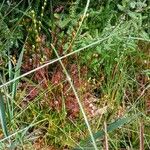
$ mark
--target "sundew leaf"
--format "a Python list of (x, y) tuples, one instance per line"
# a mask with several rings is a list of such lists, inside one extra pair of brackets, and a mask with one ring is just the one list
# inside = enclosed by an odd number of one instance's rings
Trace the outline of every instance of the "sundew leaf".
[[(124, 117), (119, 119), (115, 121), (109, 125), (108, 124), (107, 132), (109, 133), (115, 130), (128, 123), (129, 123), (135, 119), (140, 115), (138, 114), (135, 115), (130, 117)], [(80, 146), (84, 148), (85, 146), (90, 145), (91, 145), (91, 140), (89, 137), (85, 140), (80, 142)], [(97, 140), (95, 139), (102, 138), (105, 134), (105, 133), (102, 129), (101, 131), (99, 131), (94, 134), (93, 133), (95, 140)], [(75, 150), (79, 150), (81, 148), (75, 148)]]

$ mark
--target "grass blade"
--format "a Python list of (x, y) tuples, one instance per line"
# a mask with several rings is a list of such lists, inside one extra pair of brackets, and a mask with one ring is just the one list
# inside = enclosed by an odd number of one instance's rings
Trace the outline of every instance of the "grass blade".
[[(10, 91), (12, 99), (10, 101), (10, 106), (8, 107), (11, 107), (11, 112), (9, 112), (10, 116), (11, 121), (12, 120), (14, 115), (13, 116), (14, 112), (13, 114), (14, 108), (14, 101), (13, 103), (16, 94), (17, 86), (19, 82), (19, 79), (13, 82), (12, 83), (12, 84), (10, 88), (11, 91)], [(22, 62), (24, 50), (24, 46), (19, 56), (19, 58), (16, 65), (15, 69), (14, 78), (13, 76), (14, 79), (20, 76), (20, 70)]]
[(5, 137), (9, 136), (8, 135), (8, 133), (6, 121), (5, 108), (3, 96), (2, 92), (0, 90), (0, 117), (2, 129)]
[[(22, 62), (24, 50), (24, 47), (21, 52), (16, 66), (15, 71), (14, 78), (15, 78), (19, 77), (20, 73), (20, 70)], [(17, 87), (19, 80), (17, 80), (13, 83), (12, 90), (12, 97), (14, 100), (14, 95), (15, 97)]]
[[(132, 121), (136, 118), (138, 118), (136, 117), (140, 115), (138, 114), (135, 115), (131, 117), (124, 117), (117, 120), (110, 124), (107, 129), (107, 133), (111, 132), (115, 130), (128, 123)], [(95, 140), (99, 138), (101, 138), (105, 135), (105, 131), (101, 130), (101, 131), (96, 132), (94, 135)], [(91, 144), (91, 138), (89, 137), (85, 140), (80, 142), (80, 145), (85, 145), (85, 146), (89, 144), (90, 142)], [(80, 148), (75, 148), (75, 150), (79, 149)]]

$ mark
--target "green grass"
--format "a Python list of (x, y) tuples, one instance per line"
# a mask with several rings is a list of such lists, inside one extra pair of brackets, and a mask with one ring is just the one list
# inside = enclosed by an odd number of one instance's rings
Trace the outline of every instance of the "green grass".
[(150, 119), (149, 114), (150, 108), (150, 104), (149, 100), (150, 96), (150, 35), (149, 29), (150, 25), (149, 15), (150, 5), (148, 0), (142, 1), (115, 0), (97, 1), (90, 0), (54, 1), (41, 0), (35, 1), (21, 1), (15, 0), (10, 3), (4, 1), (0, 3), (0, 122), (0, 149), (86, 149), (119, 149), (123, 148), (128, 149), (150, 149), (150, 134), (149, 129)]

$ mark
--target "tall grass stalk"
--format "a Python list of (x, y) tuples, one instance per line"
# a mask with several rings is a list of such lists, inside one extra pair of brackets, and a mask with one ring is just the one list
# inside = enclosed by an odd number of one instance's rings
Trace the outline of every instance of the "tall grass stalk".
[[(115, 34), (113, 33), (108, 36), (104, 38), (100, 38), (100, 39), (96, 41), (91, 43), (91, 44), (88, 45), (78, 49), (65, 55), (55, 59), (51, 60), (48, 62), (30, 71), (28, 71), (28, 72), (21, 75), (7, 82), (0, 85), (0, 89), (1, 88), (8, 85), (13, 82), (14, 82), (19, 79), (31, 74), (39, 70), (52, 64), (59, 61), (60, 60), (75, 54), (79, 52), (87, 49), (97, 45), (106, 40), (107, 40)], [(140, 38), (141, 40), (145, 41), (145, 39), (141, 38)], [(135, 41), (137, 38), (139, 39), (138, 37), (136, 38), (137, 37), (134, 37)], [(146, 40), (146, 41), (150, 41), (150, 40)], [(149, 88), (149, 86), (146, 87)], [(127, 38), (126, 36), (125, 38)]]
[(28, 72), (21, 75), (7, 82), (2, 84), (1, 86), (0, 84), (0, 88), (1, 88), (8, 85), (13, 82), (14, 82), (19, 79), (31, 74), (47, 66), (49, 66), (49, 65), (59, 61), (60, 60), (70, 56), (79, 52), (87, 49), (88, 48), (93, 47), (91, 46), (95, 46), (100, 43), (108, 39), (112, 36), (113, 36), (112, 34), (104, 38), (102, 38), (96, 41), (91, 43), (91, 44), (88, 45), (78, 49), (65, 55), (55, 59), (51, 60), (48, 62), (30, 71), (28, 71)]
[(87, 0), (86, 6), (82, 17), (81, 16), (81, 21), (79, 22), (79, 26), (74, 36), (69, 45), (68, 50), (69, 50), (76, 38), (80, 30), (84, 20), (87, 14), (88, 8), (89, 8), (90, 0)]
[[(94, 138), (91, 128), (89, 123), (85, 112), (81, 102), (80, 101), (79, 97), (75, 88), (71, 80), (71, 78), (62, 62), (61, 59), (59, 61), (63, 69), (66, 76), (71, 87), (73, 91), (79, 106), (81, 111), (84, 118), (84, 120), (88, 129), (88, 130), (90, 134), (91, 140), (95, 149), (96, 150), (98, 150), (95, 139)], [(51, 44), (51, 46), (55, 53), (58, 58), (59, 58), (59, 56), (54, 46)]]

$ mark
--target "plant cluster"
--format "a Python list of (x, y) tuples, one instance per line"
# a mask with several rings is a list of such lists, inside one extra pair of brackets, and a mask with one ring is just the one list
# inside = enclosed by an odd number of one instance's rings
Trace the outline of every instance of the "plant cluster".
[(148, 0), (96, 0), (67, 0), (63, 1), (33, 0), (23, 1), (14, 0), (0, 2), (0, 119), (1, 123), (0, 136), (0, 149), (19, 149), (19, 147), (26, 149), (65, 149), (84, 149), (88, 148), (95, 149), (130, 149), (150, 149), (149, 140), (150, 134), (148, 130), (149, 126), (150, 98), (150, 75), (149, 71), (150, 61), (150, 15), (150, 4)]

